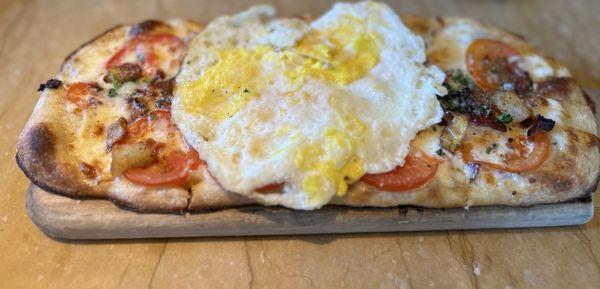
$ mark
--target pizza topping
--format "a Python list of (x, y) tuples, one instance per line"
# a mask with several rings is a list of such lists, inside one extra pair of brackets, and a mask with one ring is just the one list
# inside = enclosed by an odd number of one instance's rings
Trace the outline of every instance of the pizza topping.
[(500, 122), (504, 124), (510, 124), (512, 122), (513, 118), (511, 114), (506, 113), (502, 113), (497, 117)]
[(505, 124), (499, 121), (495, 115), (501, 113), (495, 107), (489, 95), (474, 85), (472, 81), (459, 70), (452, 70), (447, 73), (447, 77), (443, 85), (448, 89), (448, 95), (438, 98), (444, 110), (466, 115), (471, 123), (490, 127), (502, 131), (506, 131), (507, 129)]
[(131, 110), (131, 114), (130, 118), (133, 120), (137, 119), (142, 116), (146, 114), (149, 110), (146, 100), (142, 97), (131, 97), (127, 99), (128, 106), (129, 105)]
[(465, 166), (465, 172), (468, 179), (471, 184), (477, 177), (479, 173), (480, 168), (480, 164), (476, 163), (466, 163)]
[(531, 110), (526, 104), (515, 92), (511, 91), (495, 91), (490, 96), (493, 104), (501, 113), (498, 117), (499, 121), (504, 124), (508, 124), (512, 121), (516, 122), (520, 122), (530, 117), (532, 114)]
[[(467, 163), (475, 163), (509, 172), (518, 173), (532, 170), (538, 167), (548, 158), (550, 150), (550, 141), (547, 133), (538, 133), (529, 138), (523, 135), (514, 138), (512, 142), (507, 142), (507, 146), (510, 150), (510, 152), (500, 155), (502, 161), (496, 162), (485, 160), (476, 152), (483, 149), (482, 145), (477, 143), (467, 143), (460, 146), (464, 162)], [(494, 151), (495, 147), (487, 147), (490, 153)]]
[(171, 98), (166, 96), (160, 98), (155, 101), (155, 106), (159, 109), (169, 110), (171, 107), (172, 101), (171, 103)]
[(190, 171), (195, 169), (202, 163), (196, 151), (191, 149), (186, 153), (179, 151), (172, 151), (161, 158), (159, 158), (159, 162), (153, 165), (141, 168), (130, 168), (123, 172), (123, 176), (133, 183), (149, 186), (180, 186), (186, 184), (188, 181), (188, 176)]
[(40, 84), (40, 85), (37, 91), (42, 91), (46, 89), (46, 88), (51, 89), (55, 89), (59, 87), (62, 83), (62, 81), (57, 79), (50, 79), (45, 82), (46, 83)]
[(74, 104), (80, 109), (84, 109), (97, 104), (102, 103), (97, 99), (98, 95), (98, 92), (103, 89), (96, 83), (80, 82), (69, 84), (67, 92), (66, 97), (68, 101)]
[(417, 152), (412, 152), (406, 157), (404, 165), (389, 172), (378, 174), (366, 174), (360, 179), (364, 182), (379, 189), (387, 191), (398, 192), (405, 191), (416, 188), (428, 182), (436, 173), (438, 165), (438, 161), (436, 158), (430, 157), (419, 151)]
[(107, 132), (106, 145), (106, 149), (107, 151), (111, 151), (113, 145), (120, 140), (124, 138), (127, 133), (127, 121), (124, 117), (120, 117), (116, 122), (110, 125)]
[(82, 174), (88, 178), (94, 178), (97, 176), (97, 172), (95, 168), (92, 166), (84, 162), (80, 162), (79, 165), (79, 169)]
[(114, 175), (119, 175), (125, 171), (126, 169), (144, 167), (157, 162), (157, 150), (161, 145), (151, 139), (145, 140), (147, 141), (127, 144), (120, 144), (115, 146), (111, 152), (112, 161), (111, 162), (111, 173)]
[(515, 60), (519, 58), (519, 54), (515, 49), (508, 45), (496, 40), (484, 39), (477, 39), (471, 43), (466, 52), (466, 56), (467, 68), (473, 79), (479, 88), (486, 92), (501, 89), (513, 90), (520, 94), (525, 93), (531, 90), (533, 84), (527, 72), (519, 68)]
[[(440, 143), (443, 148), (451, 152), (454, 152), (461, 142), (465, 134), (466, 130), (468, 126), (468, 121), (465, 116), (459, 115), (454, 115), (450, 113), (451, 119), (447, 124), (443, 131), (441, 132)], [(446, 119), (450, 118), (445, 116)]]
[(527, 136), (530, 137), (534, 136), (536, 134), (544, 132), (548, 132), (552, 130), (553, 129), (555, 125), (555, 121), (552, 120), (544, 117), (542, 115), (538, 114), (532, 124), (527, 131)]
[(162, 80), (150, 83), (148, 86), (147, 91), (149, 93), (145, 94), (150, 97), (155, 98), (171, 96), (173, 92), (174, 82), (174, 78), (171, 78), (167, 80)]
[(274, 193), (281, 193), (284, 186), (284, 184), (280, 183), (274, 183), (255, 189), (256, 193), (257, 192), (265, 194)]
[[(115, 53), (106, 63), (106, 68), (110, 69), (126, 63), (136, 63), (142, 67), (143, 75), (150, 76), (150, 79), (164, 78), (168, 75), (175, 74), (178, 70), (181, 59), (183, 56), (185, 45), (182, 40), (171, 34), (166, 33), (162, 34), (141, 35), (136, 36), (129, 40), (125, 46)], [(165, 57), (162, 55), (169, 55), (169, 57)]]
[(142, 77), (142, 68), (139, 64), (131, 63), (124, 63), (110, 68), (107, 73), (103, 80), (108, 83), (112, 83), (118, 86), (126, 82), (135, 81)]

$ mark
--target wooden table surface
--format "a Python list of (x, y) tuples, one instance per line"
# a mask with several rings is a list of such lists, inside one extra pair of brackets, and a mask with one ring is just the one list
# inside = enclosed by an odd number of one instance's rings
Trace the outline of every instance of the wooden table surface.
[[(378, 234), (272, 237), (171, 239), (97, 242), (65, 242), (51, 239), (41, 233), (29, 220), (24, 210), (25, 194), (29, 182), (14, 163), (15, 140), (37, 100), (36, 86), (55, 74), (66, 55), (91, 37), (118, 23), (129, 23), (149, 18), (165, 19), (175, 17), (207, 21), (218, 15), (238, 11), (250, 5), (249, 1), (73, 1), (4, 1), (0, 1), (0, 223), (0, 288), (360, 288), (600, 288), (600, 219), (597, 215), (590, 223), (582, 226), (561, 228)], [(400, 12), (427, 15), (462, 15), (484, 20), (521, 34), (565, 63), (582, 85), (591, 89), (600, 89), (600, 1), (398, 1), (390, 4)], [(306, 13), (318, 14), (331, 5), (327, 1), (273, 1), (283, 15)]]

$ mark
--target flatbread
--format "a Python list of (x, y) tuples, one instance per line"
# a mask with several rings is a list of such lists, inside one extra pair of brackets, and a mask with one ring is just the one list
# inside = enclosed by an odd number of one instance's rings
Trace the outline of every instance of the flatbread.
[[(411, 146), (438, 160), (438, 166), (434, 177), (418, 188), (400, 192), (382, 191), (362, 181), (355, 182), (344, 197), (334, 197), (332, 204), (357, 207), (372, 206), (382, 207), (409, 205), (437, 208), (447, 208), (486, 205), (509, 205), (518, 206), (562, 202), (585, 196), (595, 191), (600, 177), (600, 143), (594, 117), (581, 89), (566, 69), (555, 60), (541, 53), (519, 36), (489, 25), (462, 18), (423, 18), (415, 16), (404, 16), (403, 21), (414, 32), (422, 36), (427, 44), (428, 62), (447, 71), (465, 69), (465, 48), (475, 39), (495, 39), (507, 44), (531, 58), (526, 69), (531, 75), (538, 98), (534, 112), (552, 118), (557, 124), (547, 133), (551, 144), (549, 156), (540, 167), (523, 172), (510, 172), (488, 166), (465, 162), (461, 151), (440, 151), (440, 136), (444, 127), (437, 125), (421, 132)], [(133, 183), (122, 176), (110, 174), (110, 155), (105, 146), (107, 129), (121, 117), (128, 117), (129, 111), (117, 108), (125, 106), (121, 100), (102, 98), (105, 102), (93, 113), (78, 113), (65, 101), (69, 83), (94, 81), (106, 86), (100, 79), (106, 74), (105, 63), (130, 40), (137, 35), (157, 33), (170, 33), (185, 41), (202, 29), (200, 25), (189, 21), (173, 20), (168, 22), (146, 21), (132, 26), (117, 26), (94, 38), (67, 57), (56, 78), (63, 83), (55, 88), (45, 88), (17, 143), (17, 163), (32, 182), (47, 191), (75, 198), (107, 198), (120, 205), (142, 212), (193, 212), (226, 208), (254, 204), (258, 201), (223, 190), (202, 164), (190, 172), (189, 182), (180, 187), (149, 187)], [(469, 125), (462, 142), (468, 142), (477, 137), (487, 136), (503, 144), (510, 136), (486, 126)], [(99, 168), (92, 179), (81, 167), (81, 162), (91, 163), (95, 157), (99, 161), (92, 166)], [(170, 145), (186, 147), (179, 134)], [(100, 133), (94, 132), (90, 119), (98, 123)]]

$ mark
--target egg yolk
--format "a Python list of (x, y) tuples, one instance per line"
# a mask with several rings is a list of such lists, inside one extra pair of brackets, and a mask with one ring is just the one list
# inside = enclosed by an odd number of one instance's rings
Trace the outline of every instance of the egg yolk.
[[(216, 63), (205, 70), (198, 80), (178, 86), (178, 93), (185, 109), (190, 113), (202, 115), (218, 122), (232, 116), (254, 99), (260, 97), (260, 93), (283, 74), (288, 80), (291, 87), (297, 87), (309, 79), (319, 79), (336, 86), (345, 86), (367, 74), (379, 61), (379, 50), (380, 36), (366, 30), (359, 19), (347, 16), (341, 18), (332, 29), (312, 30), (299, 40), (294, 47), (277, 50), (268, 46), (259, 46), (251, 48), (235, 48), (218, 51), (218, 59)], [(359, 179), (365, 172), (365, 168), (355, 151), (355, 141), (361, 138), (367, 128), (354, 115), (346, 115), (342, 121), (344, 128), (330, 128), (325, 131), (322, 139), (303, 145), (294, 154), (294, 163), (305, 175), (301, 185), (311, 200), (316, 201), (321, 197), (324, 189), (334, 187), (336, 194), (341, 196), (345, 194), (349, 184)], [(276, 134), (287, 134), (290, 128), (282, 127)], [(283, 91), (280, 97), (288, 97), (287, 92)]]
[(366, 172), (363, 164), (356, 156), (356, 136), (362, 134), (366, 128), (364, 125), (353, 116), (347, 116), (344, 122), (345, 126), (345, 130), (338, 130), (331, 128), (326, 130), (323, 141), (312, 144), (297, 152), (294, 159), (295, 165), (303, 171), (309, 173), (302, 182), (302, 188), (307, 194), (310, 201), (318, 201), (322, 191), (329, 185), (333, 185), (337, 195), (342, 196), (347, 192), (348, 184), (355, 182)]
[(379, 62), (379, 37), (372, 33), (361, 31), (360, 19), (345, 17), (340, 20), (341, 24), (334, 29), (322, 31), (313, 30), (300, 40), (298, 44), (291, 50), (286, 52), (284, 60), (292, 64), (290, 69), (285, 74), (293, 80), (303, 80), (308, 76), (322, 79), (331, 83), (346, 85), (362, 77)]
[(261, 72), (262, 61), (265, 56), (276, 53), (267, 47), (259, 47), (253, 50), (248, 50), (240, 48), (219, 51), (219, 58), (215, 65), (209, 67), (198, 80), (181, 85), (178, 89), (184, 106), (188, 112), (203, 115), (213, 120), (220, 121), (232, 116), (254, 98), (258, 97), (263, 84), (258, 76)]

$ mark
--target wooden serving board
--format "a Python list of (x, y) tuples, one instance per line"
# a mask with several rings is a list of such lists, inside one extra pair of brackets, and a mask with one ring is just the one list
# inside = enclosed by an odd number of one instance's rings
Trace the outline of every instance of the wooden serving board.
[(44, 233), (52, 237), (62, 239), (104, 239), (218, 236), (274, 235), (408, 231), (505, 228), (559, 226), (582, 224), (588, 222), (592, 218), (594, 210), (592, 199), (567, 203), (524, 207), (491, 206), (487, 207), (473, 207), (468, 210), (462, 209), (425, 209), (413, 207), (373, 208), (352, 208), (336, 206), (330, 206), (314, 211), (295, 211), (278, 207), (267, 207), (255, 206), (201, 213), (180, 215), (168, 214), (140, 214), (117, 207), (112, 202), (105, 200), (77, 200), (49, 193), (31, 184), (27, 193), (26, 206), (30, 218)]

